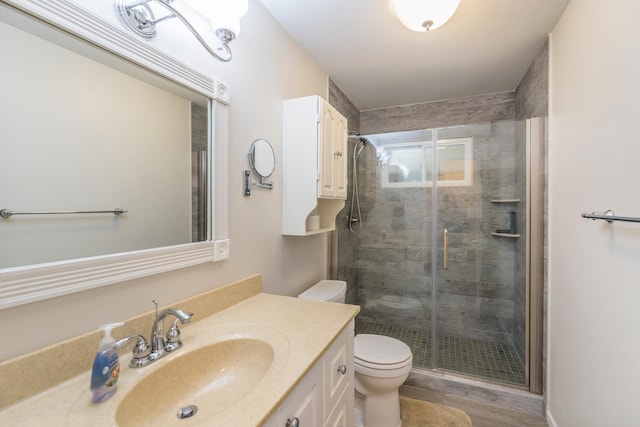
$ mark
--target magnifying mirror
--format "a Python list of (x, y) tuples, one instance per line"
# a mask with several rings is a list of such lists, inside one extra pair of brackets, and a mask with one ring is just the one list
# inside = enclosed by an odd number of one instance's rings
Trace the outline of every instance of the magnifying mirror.
[(252, 171), (260, 178), (260, 182), (251, 182), (249, 169), (244, 171), (244, 195), (249, 197), (252, 185), (263, 188), (272, 189), (274, 184), (265, 180), (273, 174), (275, 167), (275, 154), (272, 146), (266, 139), (256, 139), (251, 145), (248, 153), (249, 163)]
[(249, 152), (249, 161), (253, 172), (263, 180), (271, 176), (275, 168), (275, 156), (274, 151), (270, 143), (264, 139), (258, 139), (251, 144)]

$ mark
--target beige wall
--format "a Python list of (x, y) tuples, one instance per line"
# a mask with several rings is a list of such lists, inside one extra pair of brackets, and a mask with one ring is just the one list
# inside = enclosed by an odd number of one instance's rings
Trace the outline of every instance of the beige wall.
[(547, 408), (552, 426), (640, 426), (640, 406), (638, 402), (638, 381), (640, 377), (640, 336), (637, 329), (640, 324), (640, 283), (638, 269), (640, 258), (640, 224), (594, 222), (580, 217), (581, 212), (611, 209), (621, 216), (640, 216), (640, 198), (638, 194), (640, 148), (637, 122), (640, 115), (640, 32), (637, 25), (640, 3), (636, 0), (573, 0), (553, 31), (551, 41), (551, 66), (549, 158), (549, 214), (550, 298)]
[[(315, 94), (327, 96), (327, 77), (314, 61), (302, 51), (271, 17), (257, 0), (251, 0), (248, 14), (241, 20), (242, 30), (239, 38), (232, 43), (234, 58), (231, 63), (223, 63), (207, 58), (194, 41), (178, 43), (172, 54), (227, 83), (231, 92), (229, 182), (231, 259), (220, 263), (198, 266), (0, 311), (0, 323), (3, 329), (3, 341), (11, 344), (0, 346), (0, 361), (97, 328), (101, 324), (127, 318), (152, 308), (151, 299), (159, 299), (162, 304), (168, 304), (256, 273), (262, 273), (264, 291), (295, 296), (312, 283), (326, 276), (326, 235), (300, 238), (282, 237), (281, 232), (281, 101), (286, 98)], [(250, 197), (242, 196), (242, 170), (248, 167), (246, 155), (252, 140), (265, 137), (273, 144), (276, 154), (277, 168), (273, 176), (274, 191), (255, 189)], [(168, 40), (166, 31), (156, 42)]]

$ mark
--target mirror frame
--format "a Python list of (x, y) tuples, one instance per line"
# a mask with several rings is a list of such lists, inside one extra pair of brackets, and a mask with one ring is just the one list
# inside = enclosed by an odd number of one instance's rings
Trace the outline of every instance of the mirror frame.
[(228, 200), (228, 129), (229, 91), (227, 85), (184, 64), (144, 41), (69, 0), (0, 0), (7, 6), (60, 29), (203, 95), (209, 99), (209, 173), (208, 221), (210, 233), (206, 241), (120, 253), (10, 268), (0, 269), (0, 310), (41, 300), (47, 299), (204, 263), (220, 261), (229, 258), (230, 252)]

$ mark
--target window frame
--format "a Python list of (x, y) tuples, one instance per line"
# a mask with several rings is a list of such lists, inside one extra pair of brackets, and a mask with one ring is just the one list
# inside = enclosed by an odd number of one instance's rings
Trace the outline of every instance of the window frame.
[[(410, 142), (383, 144), (381, 147), (383, 152), (398, 149), (404, 149), (414, 147), (421, 148), (421, 181), (403, 182), (389, 182), (389, 171), (387, 162), (382, 164), (381, 183), (381, 188), (412, 188), (433, 187), (434, 175), (428, 181), (426, 177), (428, 169), (432, 167), (427, 160), (427, 150), (431, 149), (433, 153), (433, 140), (420, 140)], [(449, 146), (463, 145), (464, 149), (463, 169), (464, 177), (462, 180), (437, 180), (437, 185), (444, 187), (464, 187), (473, 185), (473, 137), (463, 137), (438, 140), (436, 143), (436, 149)], [(439, 166), (437, 157), (435, 166)], [(437, 169), (435, 177), (438, 175)]]

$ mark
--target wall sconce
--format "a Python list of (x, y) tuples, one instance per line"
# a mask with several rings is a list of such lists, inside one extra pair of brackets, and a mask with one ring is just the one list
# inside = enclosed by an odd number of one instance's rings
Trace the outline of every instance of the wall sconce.
[[(115, 0), (115, 8), (122, 23), (141, 37), (151, 39), (156, 36), (156, 24), (176, 17), (187, 27), (206, 50), (219, 61), (227, 62), (232, 59), (232, 54), (229, 44), (240, 33), (240, 18), (248, 11), (248, 0)], [(168, 15), (156, 19), (151, 6), (154, 2), (162, 6), (169, 11)], [(212, 47), (208, 39), (217, 39), (221, 44), (217, 47)], [(198, 23), (205, 21), (206, 25)]]
[(418, 32), (424, 32), (436, 29), (446, 23), (453, 15), (458, 7), (460, 0), (394, 0), (396, 13), (402, 24), (411, 30)]

